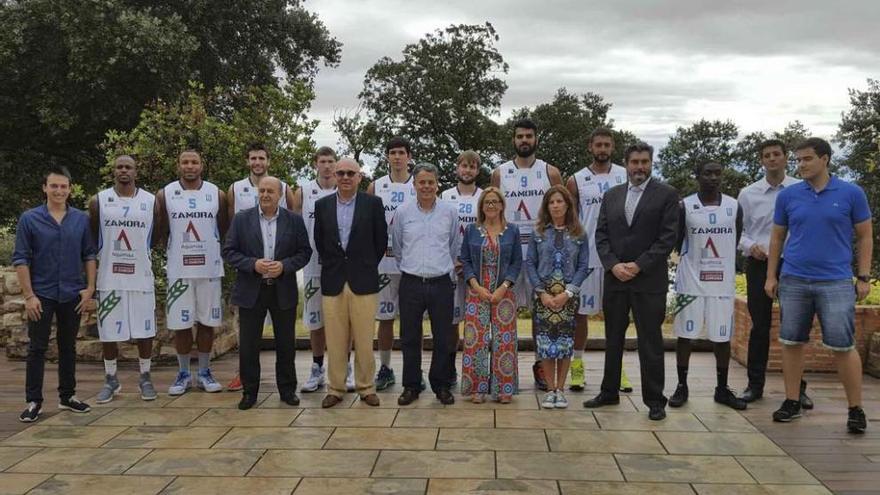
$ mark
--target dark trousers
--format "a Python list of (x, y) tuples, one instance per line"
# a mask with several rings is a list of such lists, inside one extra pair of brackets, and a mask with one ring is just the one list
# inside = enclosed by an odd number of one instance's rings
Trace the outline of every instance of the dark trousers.
[(750, 257), (746, 259), (747, 304), (752, 322), (749, 340), (747, 369), (748, 379), (748, 387), (763, 390), (769, 350), (769, 343), (773, 301), (766, 294), (764, 289), (767, 272), (767, 262)]
[(400, 320), (401, 324), (400, 337), (403, 356), (403, 387), (409, 389), (419, 390), (421, 379), (421, 371), (423, 331), (422, 325), (424, 312), (427, 310), (430, 320), (433, 343), (432, 359), (429, 374), (431, 389), (436, 393), (443, 389), (448, 389), (452, 379), (454, 364), (451, 354), (452, 350), (452, 325), (454, 301), (453, 283), (447, 275), (427, 280), (407, 274), (402, 274), (399, 293)]
[(244, 395), (255, 397), (259, 390), (261, 373), (260, 356), (260, 347), (266, 313), (271, 315), (275, 340), (276, 358), (276, 382), (280, 395), (285, 396), (295, 393), (297, 383), (294, 364), (295, 354), (294, 332), (296, 313), (296, 305), (289, 309), (280, 309), (275, 285), (262, 285), (254, 308), (240, 308), (239, 365)]
[(75, 344), (80, 322), (80, 316), (75, 310), (80, 298), (63, 303), (41, 297), (42, 315), (40, 321), (28, 321), (28, 330), (29, 342), (26, 363), (26, 401), (43, 403), (42, 393), (45, 364), (45, 355), (48, 348), (53, 317), (57, 317), (57, 325), (56, 340), (58, 348), (58, 391), (60, 399), (66, 399), (74, 395), (76, 384), (75, 374), (76, 352)]
[(629, 315), (632, 310), (637, 332), (643, 402), (649, 406), (665, 406), (667, 400), (663, 393), (665, 378), (662, 326), (665, 317), (666, 293), (649, 293), (629, 291), (605, 291), (603, 302), (603, 310), (605, 319), (606, 343), (604, 374), (601, 389), (605, 395), (618, 396), (626, 330), (630, 322)]

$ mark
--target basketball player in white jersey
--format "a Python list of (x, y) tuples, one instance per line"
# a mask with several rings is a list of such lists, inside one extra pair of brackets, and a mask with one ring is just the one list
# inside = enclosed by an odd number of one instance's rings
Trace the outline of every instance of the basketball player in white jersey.
[[(461, 153), (456, 160), (457, 185), (442, 192), (441, 199), (450, 202), (458, 210), (459, 226), (459, 245), (462, 241), (466, 227), (477, 221), (477, 206), (482, 189), (476, 186), (476, 182), (481, 162), (480, 156), (474, 150), (468, 150)], [(467, 287), (463, 279), (462, 264), (460, 260), (456, 258), (454, 265), (457, 278), (456, 282), (453, 315), (453, 343), (452, 348), (453, 376), (456, 377), (455, 362), (460, 332), (460, 323), (463, 319)], [(458, 380), (453, 379), (453, 384)]]
[(223, 388), (213, 377), (210, 368), (210, 356), (213, 344), (214, 329), (222, 324), (221, 290), (224, 271), (220, 252), (221, 240), (228, 226), (228, 212), (225, 194), (213, 184), (202, 179), (204, 166), (199, 151), (185, 150), (178, 157), (179, 180), (170, 183), (157, 193), (156, 200), (160, 212), (162, 237), (167, 238), (167, 253), (166, 324), (168, 329), (173, 331), (179, 366), (179, 372), (175, 381), (169, 388), (169, 396), (183, 395), (194, 384), (190, 370), (190, 355), (193, 345), (192, 327), (196, 327), (199, 368), (196, 379), (198, 387), (208, 392), (220, 392)]
[[(500, 189), (505, 196), (505, 219), (516, 226), (520, 229), (523, 260), (527, 255), (527, 250), (544, 194), (553, 185), (562, 184), (561, 174), (556, 167), (536, 158), (535, 154), (538, 145), (537, 126), (531, 119), (525, 118), (514, 123), (513, 145), (516, 153), (514, 159), (503, 164), (494, 170), (491, 179), (491, 185)], [(513, 287), (519, 307), (531, 307), (533, 292), (524, 269)], [(532, 368), (537, 387), (541, 390), (547, 390), (540, 362), (536, 362)]]
[(687, 373), (692, 339), (708, 336), (714, 347), (717, 383), (714, 395), (714, 401), (740, 411), (747, 408), (747, 403), (732, 392), (727, 383), (730, 354), (730, 343), (734, 322), (735, 266), (736, 249), (742, 229), (742, 212), (735, 199), (720, 192), (723, 169), (721, 164), (709, 162), (696, 167), (696, 175), (699, 191), (683, 199), (681, 203), (679, 251), (680, 256), (675, 278), (676, 300), (674, 310), (674, 327), (677, 338), (676, 346), (678, 385), (669, 402), (670, 407), (681, 407), (688, 399)]
[[(627, 173), (625, 168), (610, 161), (614, 148), (613, 131), (604, 127), (598, 127), (589, 135), (588, 150), (593, 158), (592, 163), (569, 178), (566, 185), (578, 208), (580, 220), (588, 236), (590, 253), (589, 274), (582, 285), (580, 292), (580, 299), (575, 326), (574, 353), (571, 365), (571, 378), (570, 389), (574, 391), (583, 391), (585, 384), (584, 366), (582, 357), (588, 334), (588, 317), (596, 314), (601, 311), (602, 305), (604, 278), (604, 270), (596, 250), (595, 233), (603, 196), (608, 189), (627, 181)], [(629, 393), (634, 389), (622, 367), (620, 391)]]
[[(317, 200), (336, 192), (336, 184), (335, 171), (337, 159), (336, 153), (331, 147), (319, 147), (312, 158), (316, 173), (315, 179), (301, 181), (295, 193), (292, 210), (303, 217), (312, 249), (311, 259), (303, 270), (305, 289), (303, 293), (304, 300), (303, 313), (303, 324), (310, 333), (310, 341), (313, 357), (310, 375), (307, 381), (301, 388), (301, 392), (306, 393), (318, 391), (325, 385), (326, 369), (324, 365), (324, 358), (326, 343), (322, 306), (320, 279), (321, 268), (314, 242), (315, 204)], [(351, 365), (349, 365), (346, 385), (349, 391), (354, 391), (355, 386)]]
[(380, 360), (380, 367), (377, 373), (375, 384), (378, 391), (384, 390), (395, 383), (395, 375), (390, 366), (390, 359), (393, 342), (393, 322), (398, 313), (398, 295), (400, 279), (400, 273), (392, 251), (391, 227), (395, 210), (406, 202), (415, 200), (415, 189), (413, 185), (413, 179), (408, 167), (412, 157), (411, 147), (408, 141), (400, 137), (394, 137), (387, 142), (385, 149), (390, 173), (374, 181), (367, 187), (367, 193), (376, 195), (382, 199), (386, 219), (389, 229), (388, 249), (378, 268), (380, 288), (376, 318), (379, 322), (378, 329), (378, 345)]
[[(258, 206), (259, 202), (257, 185), (262, 178), (269, 175), (270, 159), (269, 152), (266, 146), (260, 143), (254, 143), (249, 145), (246, 151), (246, 165), (249, 171), (248, 176), (230, 185), (227, 195), (227, 202), (228, 218), (230, 222), (237, 212)], [(293, 203), (293, 190), (282, 180), (282, 193), (278, 203), (280, 207), (292, 209)], [(226, 387), (228, 391), (239, 391), (243, 388), (238, 371)], [(267, 313), (266, 325), (271, 325), (271, 318)]]
[(95, 399), (98, 404), (111, 402), (122, 388), (117, 376), (118, 342), (136, 341), (139, 355), (139, 390), (143, 400), (154, 400), (157, 395), (150, 376), (153, 338), (156, 334), (154, 281), (150, 253), (155, 238), (152, 234), (157, 218), (154, 195), (136, 186), (137, 164), (131, 156), (123, 155), (116, 158), (113, 168), (114, 185), (90, 198), (89, 211), (92, 234), (98, 242), (99, 260), (97, 280), (98, 297), (97, 324), (104, 357), (105, 383)]

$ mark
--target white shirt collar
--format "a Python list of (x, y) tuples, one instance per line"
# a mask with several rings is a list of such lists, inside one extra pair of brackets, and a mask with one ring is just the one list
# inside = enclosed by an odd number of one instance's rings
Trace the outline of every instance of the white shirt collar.
[(650, 175), (643, 183), (637, 186), (628, 181), (628, 190), (633, 191), (643, 192), (652, 178)]
[(783, 180), (780, 184), (776, 186), (772, 186), (767, 180), (766, 176), (762, 177), (758, 182), (761, 192), (766, 192), (780, 187), (784, 188), (796, 183), (800, 181), (792, 177), (786, 175)]

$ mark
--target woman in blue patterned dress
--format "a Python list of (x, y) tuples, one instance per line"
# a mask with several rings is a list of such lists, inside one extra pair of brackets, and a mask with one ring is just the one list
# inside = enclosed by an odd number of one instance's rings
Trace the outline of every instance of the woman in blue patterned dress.
[(533, 322), (533, 331), (537, 352), (537, 358), (541, 361), (548, 389), (540, 405), (545, 408), (565, 408), (569, 405), (563, 391), (573, 351), (575, 315), (578, 305), (578, 291), (588, 272), (589, 255), (587, 237), (579, 220), (571, 195), (565, 187), (557, 184), (548, 190), (543, 199), (534, 233), (530, 240), (526, 263), (527, 276), (534, 289)]

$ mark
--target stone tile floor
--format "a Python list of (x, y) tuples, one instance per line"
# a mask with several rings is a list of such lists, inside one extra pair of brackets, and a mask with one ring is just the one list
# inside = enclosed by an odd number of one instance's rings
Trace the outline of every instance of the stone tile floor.
[[(531, 378), (532, 353), (522, 353), (520, 365), (522, 392), (511, 405), (471, 404), (458, 397), (455, 406), (442, 407), (429, 391), (410, 407), (399, 408), (395, 402), (399, 387), (381, 395), (381, 408), (369, 408), (351, 396), (333, 410), (320, 410), (321, 394), (303, 394), (300, 408), (283, 405), (274, 389), (273, 353), (262, 354), (264, 377), (258, 407), (248, 411), (237, 411), (238, 393), (205, 394), (196, 390), (176, 399), (163, 394), (154, 402), (142, 402), (136, 394), (136, 369), (127, 365), (119, 371), (125, 393), (110, 403), (83, 415), (57, 411), (55, 365), (47, 366), (44, 417), (33, 426), (21, 425), (16, 418), (23, 406), (24, 363), (0, 360), (0, 494), (231, 494), (440, 493), (755, 494), (880, 493), (880, 380), (865, 376), (865, 410), (874, 422), (860, 438), (846, 433), (844, 394), (834, 375), (807, 376), (817, 408), (792, 425), (773, 424), (770, 415), (782, 398), (781, 375), (770, 374), (765, 399), (741, 413), (713, 403), (714, 359), (709, 353), (694, 353), (690, 376), (691, 401), (679, 410), (669, 409), (666, 421), (650, 422), (638, 393), (637, 355), (627, 352), (624, 364), (637, 388), (616, 406), (589, 412), (579, 404), (597, 392), (604, 355), (587, 352), (587, 392), (567, 394), (572, 406), (567, 410), (540, 411)], [(92, 399), (104, 379), (100, 364), (79, 364), (79, 397)], [(215, 362), (215, 375), (226, 381), (237, 367), (235, 355)], [(153, 372), (158, 389), (165, 391), (176, 370), (165, 366)], [(746, 371), (734, 362), (730, 382), (736, 391), (743, 389)], [(667, 354), (667, 392), (675, 388), (674, 354)], [(300, 353), (297, 363), (298, 375), (303, 382), (309, 367), (308, 353)], [(401, 355), (395, 352), (393, 366), (399, 373)]]

